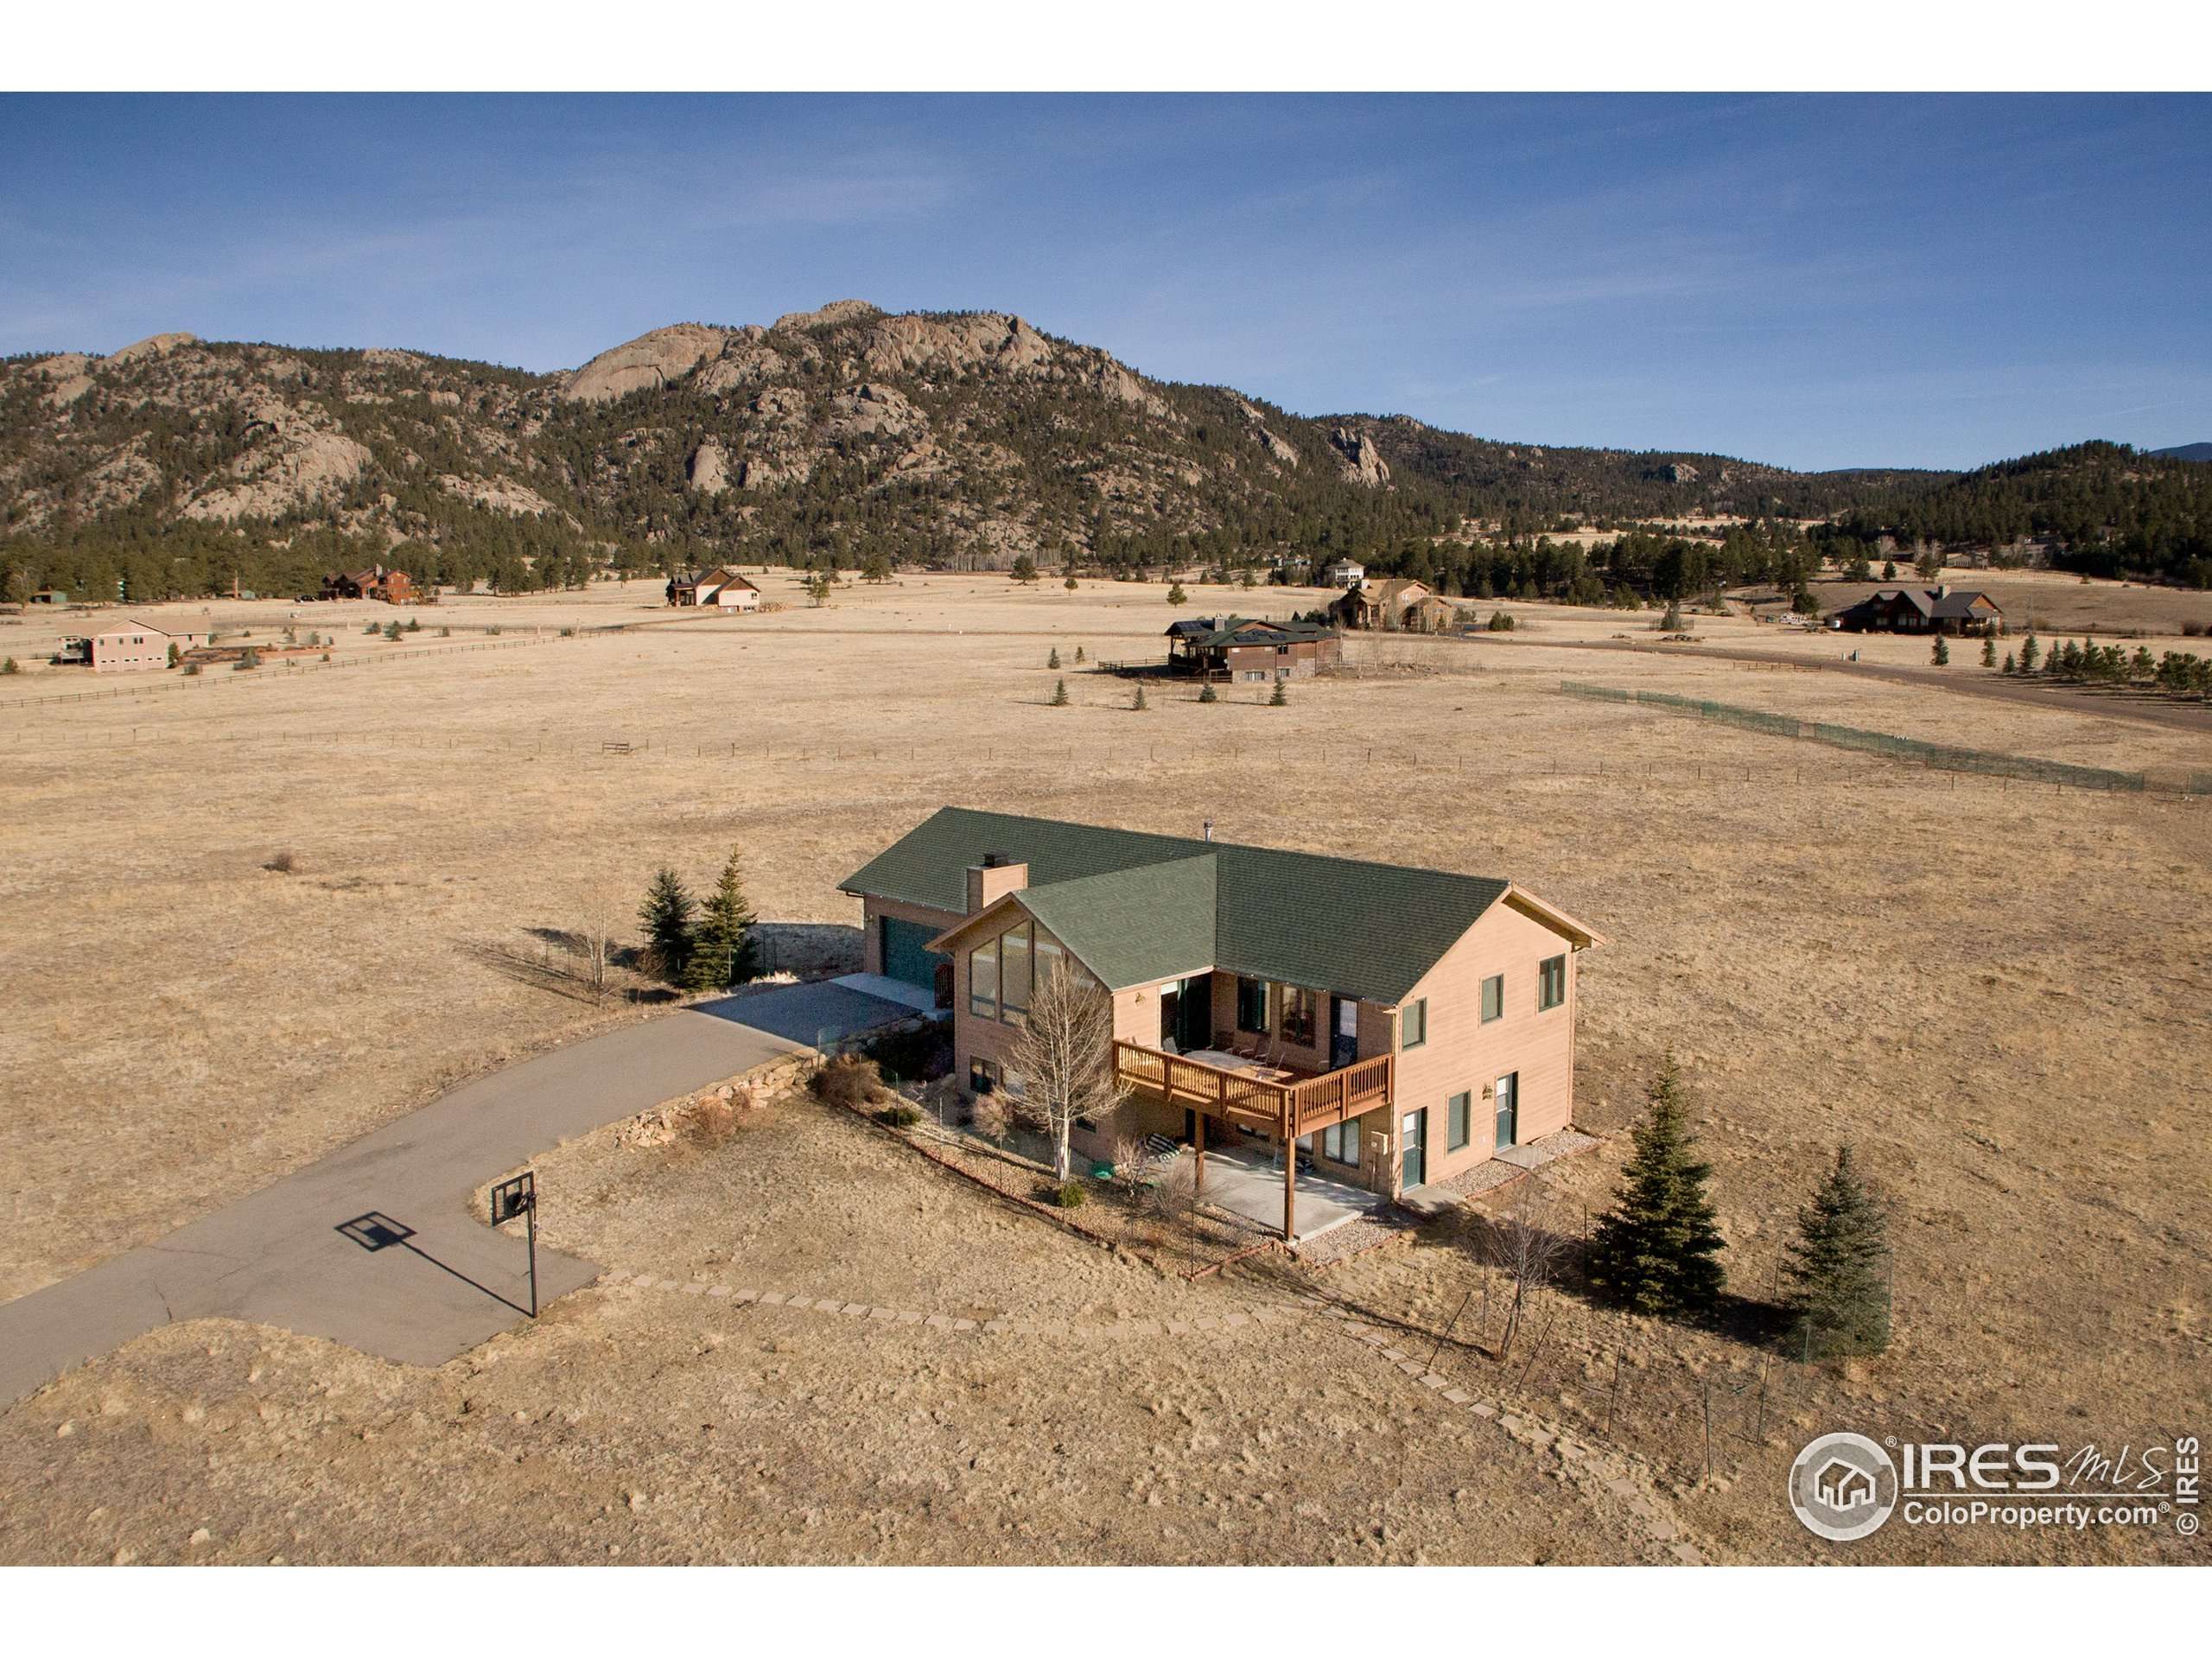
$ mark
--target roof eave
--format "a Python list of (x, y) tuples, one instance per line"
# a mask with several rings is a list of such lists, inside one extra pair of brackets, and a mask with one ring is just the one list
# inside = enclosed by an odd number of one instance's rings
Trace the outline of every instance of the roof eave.
[(1538, 899), (1510, 881), (1500, 900), (1569, 939), (1576, 950), (1608, 944), (1611, 942), (1605, 936), (1562, 911)]

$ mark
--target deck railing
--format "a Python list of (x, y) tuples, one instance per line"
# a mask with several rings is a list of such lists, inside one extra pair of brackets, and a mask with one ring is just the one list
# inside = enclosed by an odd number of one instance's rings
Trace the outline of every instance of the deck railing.
[(1117, 1079), (1177, 1103), (1294, 1138), (1390, 1104), (1394, 1081), (1394, 1056), (1382, 1054), (1319, 1076), (1285, 1081), (1267, 1080), (1118, 1039), (1113, 1047)]

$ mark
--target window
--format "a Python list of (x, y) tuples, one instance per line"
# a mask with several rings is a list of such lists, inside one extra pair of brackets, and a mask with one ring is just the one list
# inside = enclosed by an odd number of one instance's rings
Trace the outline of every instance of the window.
[(1538, 1009), (1541, 1011), (1557, 1007), (1565, 1001), (1567, 977), (1567, 957), (1563, 954), (1545, 960), (1540, 964), (1538, 975), (1539, 982)]
[(1360, 1140), (1359, 1120), (1355, 1118), (1326, 1127), (1321, 1131), (1320, 1147), (1323, 1156), (1338, 1163), (1356, 1166), (1360, 1164)]
[(1001, 957), (1000, 979), (1001, 1019), (1020, 1025), (1030, 1004), (1031, 983), (1030, 930), (1027, 923), (1003, 934), (999, 941)]
[(1451, 1096), (1447, 1104), (1447, 1150), (1458, 1150), (1468, 1145), (1471, 1136), (1471, 1094), (1466, 1091)]
[(1504, 977), (1502, 974), (1485, 978), (1482, 988), (1481, 1020), (1484, 1024), (1502, 1018), (1504, 1004)]
[(1415, 1048), (1425, 1043), (1427, 1036), (1427, 1002), (1425, 997), (1406, 1006), (1401, 1014), (1401, 1048), (1407, 1049)]
[(981, 1057), (971, 1058), (969, 1084), (970, 1092), (979, 1095), (992, 1094), (997, 1081), (997, 1068), (994, 1062)]
[(1318, 998), (1315, 991), (1285, 985), (1281, 989), (1280, 1033), (1284, 1041), (1300, 1046), (1312, 1047), (1315, 1040), (1315, 1024)]
[(1032, 946), (1032, 969), (1033, 986), (1039, 990), (1051, 982), (1053, 974), (1064, 964), (1065, 954), (1058, 942), (1038, 928), (1034, 932)]
[(1241, 681), (1247, 683), (1265, 683), (1271, 677), (1268, 670), (1262, 669), (1240, 671), (1238, 677)]
[(1241, 976), (1236, 978), (1236, 1027), (1240, 1032), (1262, 1033), (1268, 1030), (1268, 988), (1266, 981)]
[(999, 980), (999, 940), (994, 939), (971, 951), (969, 958), (970, 1014), (983, 1018), (996, 1018)]

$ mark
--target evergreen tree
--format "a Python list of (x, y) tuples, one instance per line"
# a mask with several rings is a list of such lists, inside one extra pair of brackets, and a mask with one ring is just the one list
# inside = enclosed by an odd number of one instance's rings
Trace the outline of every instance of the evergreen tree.
[(2024, 674), (2034, 672), (2038, 664), (2040, 648), (2035, 635), (2031, 632), (2024, 639), (2020, 648), (2018, 660), (2019, 671)]
[(741, 854), (733, 848), (720, 874), (715, 888), (700, 908), (684, 977), (687, 988), (696, 992), (721, 990), (752, 979), (756, 970), (756, 947), (750, 932), (756, 918), (742, 889)]
[(1289, 700), (1287, 694), (1287, 680), (1279, 677), (1274, 683), (1273, 692), (1268, 701), (1269, 706), (1279, 707), (1287, 705)]
[(1079, 665), (1087, 662), (1085, 647), (1079, 644), (1076, 649), (1074, 659), (1075, 663)]
[(1882, 580), (1885, 582), (1895, 582), (1897, 575), (1897, 568), (1893, 559), (1889, 559), (1885, 561), (1882, 569)]
[(1056, 646), (1048, 651), (1047, 669), (1057, 670), (1062, 666), (1061, 660)]
[(1010, 571), (1011, 579), (1018, 583), (1026, 584), (1033, 583), (1038, 580), (1039, 575), (1034, 560), (1027, 554), (1017, 556)]
[(1064, 588), (1071, 592), (1077, 590), (1078, 585), (1077, 579), (1072, 575), (1068, 575), (1064, 581)]
[(2016, 659), (2012, 652), (2008, 652), (2004, 658), (2001, 667), (2001, 672), (2007, 676), (2014, 675), (2017, 671)]
[(1143, 683), (1140, 682), (1135, 688), (1131, 706), (1132, 710), (1140, 711), (1146, 709), (1147, 706)]
[(695, 900), (674, 871), (664, 867), (655, 876), (639, 914), (656, 972), (670, 984), (683, 984), (690, 963), (693, 941)]
[(1218, 702), (1218, 696), (1211, 680), (1203, 683), (1198, 701), (1203, 703), (1212, 703)]
[(1649, 1110), (1633, 1132), (1633, 1154), (1625, 1167), (1612, 1210), (1600, 1220), (1589, 1248), (1588, 1280), (1603, 1295), (1639, 1313), (1700, 1314), (1716, 1305), (1726, 1278), (1717, 1254), (1725, 1247), (1705, 1185), (1711, 1166), (1694, 1159), (1684, 1088), (1671, 1051), (1646, 1092)]
[(1931, 663), (1937, 666), (1947, 666), (1950, 660), (1947, 639), (1939, 634), (1934, 642), (1931, 652)]
[(1166, 602), (1172, 605), (1179, 606), (1187, 602), (1187, 594), (1179, 582), (1172, 584), (1166, 597)]
[(1808, 1358), (1880, 1353), (1889, 1344), (1891, 1309), (1886, 1215), (1854, 1170), (1851, 1147), (1839, 1147), (1834, 1166), (1816, 1188), (1810, 1204), (1799, 1212), (1799, 1238), (1786, 1247), (1784, 1273), (1790, 1285), (1786, 1304), (1796, 1319), (1801, 1351)]
[(1980, 660), (1983, 667), (1995, 667), (1998, 662), (1993, 636), (1985, 635)]
[(1070, 700), (1064, 678), (1056, 681), (1055, 690), (1050, 701), (1050, 706), (1056, 707), (1069, 706)]

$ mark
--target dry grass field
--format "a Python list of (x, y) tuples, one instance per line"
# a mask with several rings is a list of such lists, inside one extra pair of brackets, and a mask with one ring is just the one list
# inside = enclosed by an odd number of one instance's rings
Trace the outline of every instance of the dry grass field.
[[(648, 584), (542, 599), (469, 600), (421, 613), (452, 640), (368, 641), (374, 606), (292, 607), (356, 656), (447, 646), (402, 659), (230, 676), (79, 702), (29, 702), (94, 683), (33, 672), (0, 684), (6, 1027), (0, 1033), (0, 1295), (21, 1294), (250, 1190), (485, 1067), (639, 1011), (593, 1006), (531, 967), (600, 913), (626, 938), (646, 877), (664, 861), (701, 885), (737, 843), (764, 918), (841, 928), (857, 917), (834, 882), (944, 802), (1264, 842), (1510, 875), (1609, 933), (1582, 975), (1580, 1121), (1608, 1143), (1550, 1177), (1573, 1203), (1603, 1203), (1643, 1076), (1671, 1045), (1694, 1084), (1737, 1287), (1764, 1294), (1792, 1210), (1837, 1142), (1850, 1140), (1897, 1206), (1898, 1342), (1884, 1359), (1779, 1385), (1770, 1444), (1725, 1440), (1715, 1474), (1658, 1420), (1695, 1369), (1739, 1376), (1757, 1357), (1720, 1338), (1618, 1325), (1567, 1303), (1527, 1381), (1454, 1341), (1448, 1363), (1598, 1441), (1594, 1376), (1631, 1339), (1648, 1382), (1611, 1435), (1661, 1469), (1685, 1523), (1722, 1559), (1826, 1559), (1779, 1503), (1780, 1472), (1809, 1426), (2134, 1441), (2200, 1423), (2212, 1350), (2211, 801), (2084, 794), (1893, 767), (1871, 757), (1559, 694), (1562, 677), (1662, 689), (1980, 748), (2133, 768), (2206, 766), (2201, 739), (2107, 714), (2018, 707), (1825, 674), (1565, 648), (1649, 620), (1524, 605), (1522, 643), (1361, 642), (1358, 676), (1296, 685), (1284, 709), (1240, 686), (1216, 706), (1155, 688), (1148, 711), (1071, 657), (1154, 658), (1171, 613), (1157, 588), (944, 576), (749, 619), (667, 620)], [(0, 1531), (7, 1559), (444, 1559), (1014, 1560), (1643, 1559), (1620, 1518), (1494, 1430), (1437, 1427), (1406, 1377), (1273, 1331), (1227, 1363), (1194, 1348), (931, 1349), (918, 1336), (771, 1323), (645, 1292), (592, 1290), (469, 1361), (418, 1375), (280, 1333), (203, 1325), (152, 1336), (0, 1415), (0, 1487), (56, 1499)], [(1259, 1279), (1189, 1287), (1070, 1242), (798, 1107), (708, 1158), (574, 1166), (575, 1247), (640, 1269), (692, 1249), (691, 1265), (818, 1276), (824, 1291), (1139, 1317), (1279, 1294)], [(1334, 1270), (1326, 1285), (1370, 1313), (1441, 1332), (1473, 1275), (1442, 1234)], [(2147, 1541), (1980, 1539), (1887, 1531), (1891, 1558), (2144, 1559)], [(1309, 605), (1315, 596), (1193, 588), (1189, 612)], [(488, 1496), (499, 1465), (568, 1504)], [(232, 626), (281, 627), (284, 606), (215, 606)], [(1717, 618), (1700, 632), (1775, 639), (1777, 626)], [(1049, 709), (1057, 645), (1074, 706)]]

